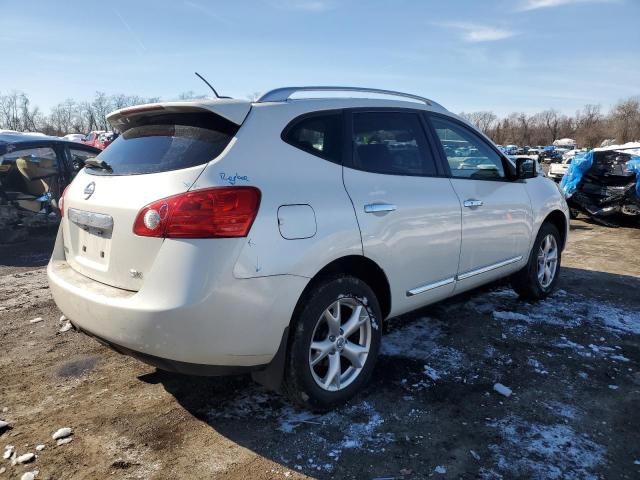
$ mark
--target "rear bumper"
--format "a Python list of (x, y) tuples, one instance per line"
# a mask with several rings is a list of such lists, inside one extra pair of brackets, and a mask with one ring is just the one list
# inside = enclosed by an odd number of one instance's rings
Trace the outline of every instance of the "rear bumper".
[(119, 352), (134, 356), (165, 369), (187, 373), (215, 374), (216, 368), (207, 373), (205, 367), (245, 367), (260, 368), (272, 360), (280, 345), (283, 333), (288, 326), (296, 303), (308, 280), (303, 277), (286, 275), (239, 279), (233, 277), (231, 268), (227, 273), (209, 271), (206, 258), (194, 263), (187, 258), (183, 261), (172, 252), (174, 262), (154, 273), (153, 279), (147, 278), (142, 289), (137, 292), (123, 290), (99, 283), (73, 270), (65, 260), (60, 234), (48, 268), (48, 278), (53, 298), (60, 309), (76, 327), (110, 345)]
[(124, 347), (109, 341), (79, 327), (74, 325), (77, 330), (93, 338), (100, 343), (123, 355), (130, 356), (142, 362), (166, 371), (189, 375), (210, 376), (220, 376), (245, 374), (266, 369), (269, 364), (252, 366), (204, 365), (174, 360), (158, 357)]

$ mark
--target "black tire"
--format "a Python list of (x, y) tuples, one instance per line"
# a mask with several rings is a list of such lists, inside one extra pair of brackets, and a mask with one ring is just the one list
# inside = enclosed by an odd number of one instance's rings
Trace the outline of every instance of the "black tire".
[[(537, 236), (529, 256), (529, 260), (526, 266), (521, 270), (512, 276), (511, 281), (512, 288), (516, 291), (521, 299), (531, 301), (541, 300), (547, 297), (555, 288), (557, 284), (559, 276), (561, 263), (561, 246), (560, 235), (557, 228), (552, 224), (547, 222), (542, 225)], [(546, 286), (542, 285), (538, 278), (538, 254), (542, 241), (549, 235), (553, 235), (555, 239), (557, 247), (557, 265), (554, 276), (550, 284)]]
[[(372, 289), (360, 279), (350, 276), (338, 276), (320, 280), (300, 301), (292, 322), (292, 331), (285, 366), (284, 391), (293, 402), (305, 408), (317, 411), (326, 411), (344, 403), (354, 396), (369, 380), (373, 371), (379, 351), (382, 333), (382, 317), (379, 303)], [(350, 384), (337, 391), (329, 391), (320, 387), (314, 378), (309, 360), (310, 348), (316, 326), (324, 312), (336, 301), (343, 298), (363, 306), (370, 317), (370, 337), (369, 352), (359, 373)]]

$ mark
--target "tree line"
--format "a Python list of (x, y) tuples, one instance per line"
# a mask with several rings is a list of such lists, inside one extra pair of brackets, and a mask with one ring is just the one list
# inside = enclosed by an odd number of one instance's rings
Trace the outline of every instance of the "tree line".
[[(626, 142), (640, 140), (640, 97), (631, 97), (620, 101), (607, 112), (603, 111), (599, 105), (587, 104), (573, 116), (563, 114), (551, 108), (532, 115), (521, 112), (515, 112), (502, 118), (490, 111), (480, 111), (460, 114), (480, 129), (498, 144), (537, 145), (547, 145), (560, 138), (574, 138), (580, 147), (597, 147), (604, 141)], [(56, 105), (46, 114), (32, 104), (26, 93), (14, 91), (6, 94), (0, 93), (0, 129), (35, 132), (59, 136), (71, 133), (86, 133), (93, 130), (109, 130), (106, 114), (112, 111), (129, 106), (160, 101), (159, 97), (143, 97), (135, 95), (96, 93), (91, 101), (79, 101), (68, 99)], [(204, 98), (204, 95), (189, 91), (181, 94), (178, 99)], [(252, 100), (258, 95), (252, 94), (247, 97)]]
[(620, 101), (607, 112), (603, 112), (600, 105), (587, 104), (573, 116), (564, 114), (552, 109), (529, 115), (522, 112), (514, 112), (502, 119), (490, 111), (483, 111), (459, 114), (474, 124), (499, 145), (515, 144), (520, 146), (549, 145), (555, 140), (563, 138), (573, 138), (580, 147), (594, 148), (605, 142), (625, 143), (632, 141), (640, 141), (640, 97), (631, 97)]
[[(143, 97), (136, 95), (115, 94), (109, 95), (103, 92), (97, 92), (91, 101), (77, 101), (73, 99), (68, 99), (54, 106), (48, 115), (32, 104), (27, 95), (23, 92), (14, 91), (6, 94), (0, 93), (0, 129), (13, 130), (23, 132), (40, 132), (49, 135), (60, 136), (72, 133), (85, 133), (95, 130), (110, 130), (106, 117), (110, 112), (124, 107), (161, 101), (159, 97)], [(196, 94), (192, 90), (181, 94), (177, 99), (204, 98), (206, 95)]]

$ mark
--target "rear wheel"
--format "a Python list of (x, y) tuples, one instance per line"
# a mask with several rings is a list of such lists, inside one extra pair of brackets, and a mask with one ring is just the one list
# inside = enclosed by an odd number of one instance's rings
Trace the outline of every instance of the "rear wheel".
[(296, 403), (306, 408), (317, 410), (327, 410), (345, 402), (358, 392), (371, 376), (378, 354), (381, 337), (381, 311), (375, 294), (367, 284), (355, 277), (343, 276), (322, 281), (302, 300), (300, 309), (296, 317), (286, 364), (285, 377), (285, 389), (289, 397)]
[(558, 281), (561, 259), (560, 236), (556, 227), (548, 222), (541, 227), (530, 255), (528, 264), (512, 277), (512, 286), (522, 299), (529, 300), (537, 300), (545, 298), (553, 291)]

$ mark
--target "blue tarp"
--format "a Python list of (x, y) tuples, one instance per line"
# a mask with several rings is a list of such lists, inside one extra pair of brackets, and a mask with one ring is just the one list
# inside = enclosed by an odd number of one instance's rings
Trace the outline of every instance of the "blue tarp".
[(565, 174), (562, 178), (560, 185), (562, 191), (563, 191), (565, 198), (569, 198), (576, 190), (583, 176), (591, 167), (593, 163), (593, 150), (585, 153), (575, 155)]
[(636, 174), (636, 195), (640, 200), (640, 156), (634, 156), (627, 162), (626, 169)]

